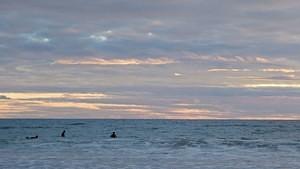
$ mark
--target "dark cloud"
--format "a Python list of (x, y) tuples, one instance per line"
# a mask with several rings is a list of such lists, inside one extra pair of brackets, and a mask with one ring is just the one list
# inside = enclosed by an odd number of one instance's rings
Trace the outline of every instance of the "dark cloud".
[[(26, 2), (20, 1), (1, 1), (1, 10), (3, 15), (0, 19), (2, 24), (0, 26), (0, 33), (15, 39), (12, 43), (4, 39), (3, 43), (13, 49), (17, 46), (19, 50), (51, 53), (55, 55), (76, 55), (103, 52), (116, 55), (129, 54), (133, 51), (137, 54), (158, 51), (168, 55), (168, 51), (188, 51), (208, 53), (283, 55), (294, 55), (299, 53), (299, 42), (295, 38), (299, 32), (297, 28), (299, 15), (297, 11), (299, 4), (296, 0), (284, 3), (265, 1), (258, 1), (250, 2), (230, 0), (225, 2), (216, 0), (210, 1), (199, 1), (191, 0), (187, 2), (177, 1), (158, 1), (144, 2), (133, 0), (111, 1), (89, 1), (89, 3), (80, 0), (72, 1), (43, 2), (31, 0)], [(26, 39), (19, 36), (23, 34), (39, 34), (51, 39), (51, 48), (44, 45), (30, 44), (22, 44)], [(110, 37), (107, 43), (100, 44), (84, 39), (93, 34), (105, 31), (111, 29), (118, 35)], [(157, 35), (156, 39), (149, 41), (145, 40), (147, 32), (153, 32)]]
[(0, 100), (3, 100), (10, 99), (10, 98), (4, 95), (0, 95)]

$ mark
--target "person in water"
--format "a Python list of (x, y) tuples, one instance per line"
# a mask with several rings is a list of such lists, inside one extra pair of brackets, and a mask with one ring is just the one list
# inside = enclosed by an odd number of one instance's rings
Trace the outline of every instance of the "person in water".
[(65, 137), (65, 132), (67, 131), (63, 130), (62, 134), (61, 132), (61, 137)]
[(26, 137), (26, 139), (38, 139), (38, 135), (37, 135), (33, 137)]
[(113, 132), (110, 137), (113, 138), (117, 138), (117, 136), (115, 132)]

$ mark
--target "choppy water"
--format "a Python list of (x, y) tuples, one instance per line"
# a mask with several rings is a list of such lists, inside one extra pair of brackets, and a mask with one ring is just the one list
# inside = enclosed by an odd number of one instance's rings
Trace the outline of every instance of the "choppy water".
[[(116, 168), (137, 169), (188, 169), (251, 169), (255, 168), (264, 169), (300, 169), (300, 121), (196, 121), (174, 120), (0, 120), (0, 169), (32, 168), (36, 169), (45, 168), (58, 169), (62, 168), (79, 169), (97, 168), (102, 169)], [(117, 131), (118, 139), (108, 138), (112, 131)], [(39, 135), (39, 139), (26, 141), (25, 137)], [(65, 138), (58, 137), (63, 129), (67, 130)]]

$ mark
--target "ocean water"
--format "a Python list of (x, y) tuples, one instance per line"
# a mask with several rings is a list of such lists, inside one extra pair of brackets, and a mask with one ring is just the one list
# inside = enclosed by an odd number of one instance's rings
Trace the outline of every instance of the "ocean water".
[[(0, 169), (7, 169), (66, 169), (180, 169), (300, 169), (300, 121), (242, 121), (236, 120), (230, 121), (198, 120), (0, 120)], [(114, 139), (109, 138), (112, 131), (116, 131), (118, 138)], [(28, 140), (24, 137), (39, 135), (39, 139)], [(59, 137), (62, 130), (66, 130), (66, 138)]]

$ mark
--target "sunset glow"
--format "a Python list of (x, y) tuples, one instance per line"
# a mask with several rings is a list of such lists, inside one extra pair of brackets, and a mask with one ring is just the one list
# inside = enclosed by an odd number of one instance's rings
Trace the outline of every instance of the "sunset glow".
[[(300, 18), (300, 2), (292, 0), (280, 1), (202, 1), (197, 0), (179, 1), (148, 1), (126, 0), (121, 2), (91, 0), (83, 6), (81, 1), (56, 1), (38, 2), (34, 0), (22, 1), (5, 1), (0, 2), (0, 49), (0, 118), (120, 118), (205, 119), (299, 119), (300, 73), (300, 42), (297, 18)], [(273, 100), (265, 97), (278, 98)]]

